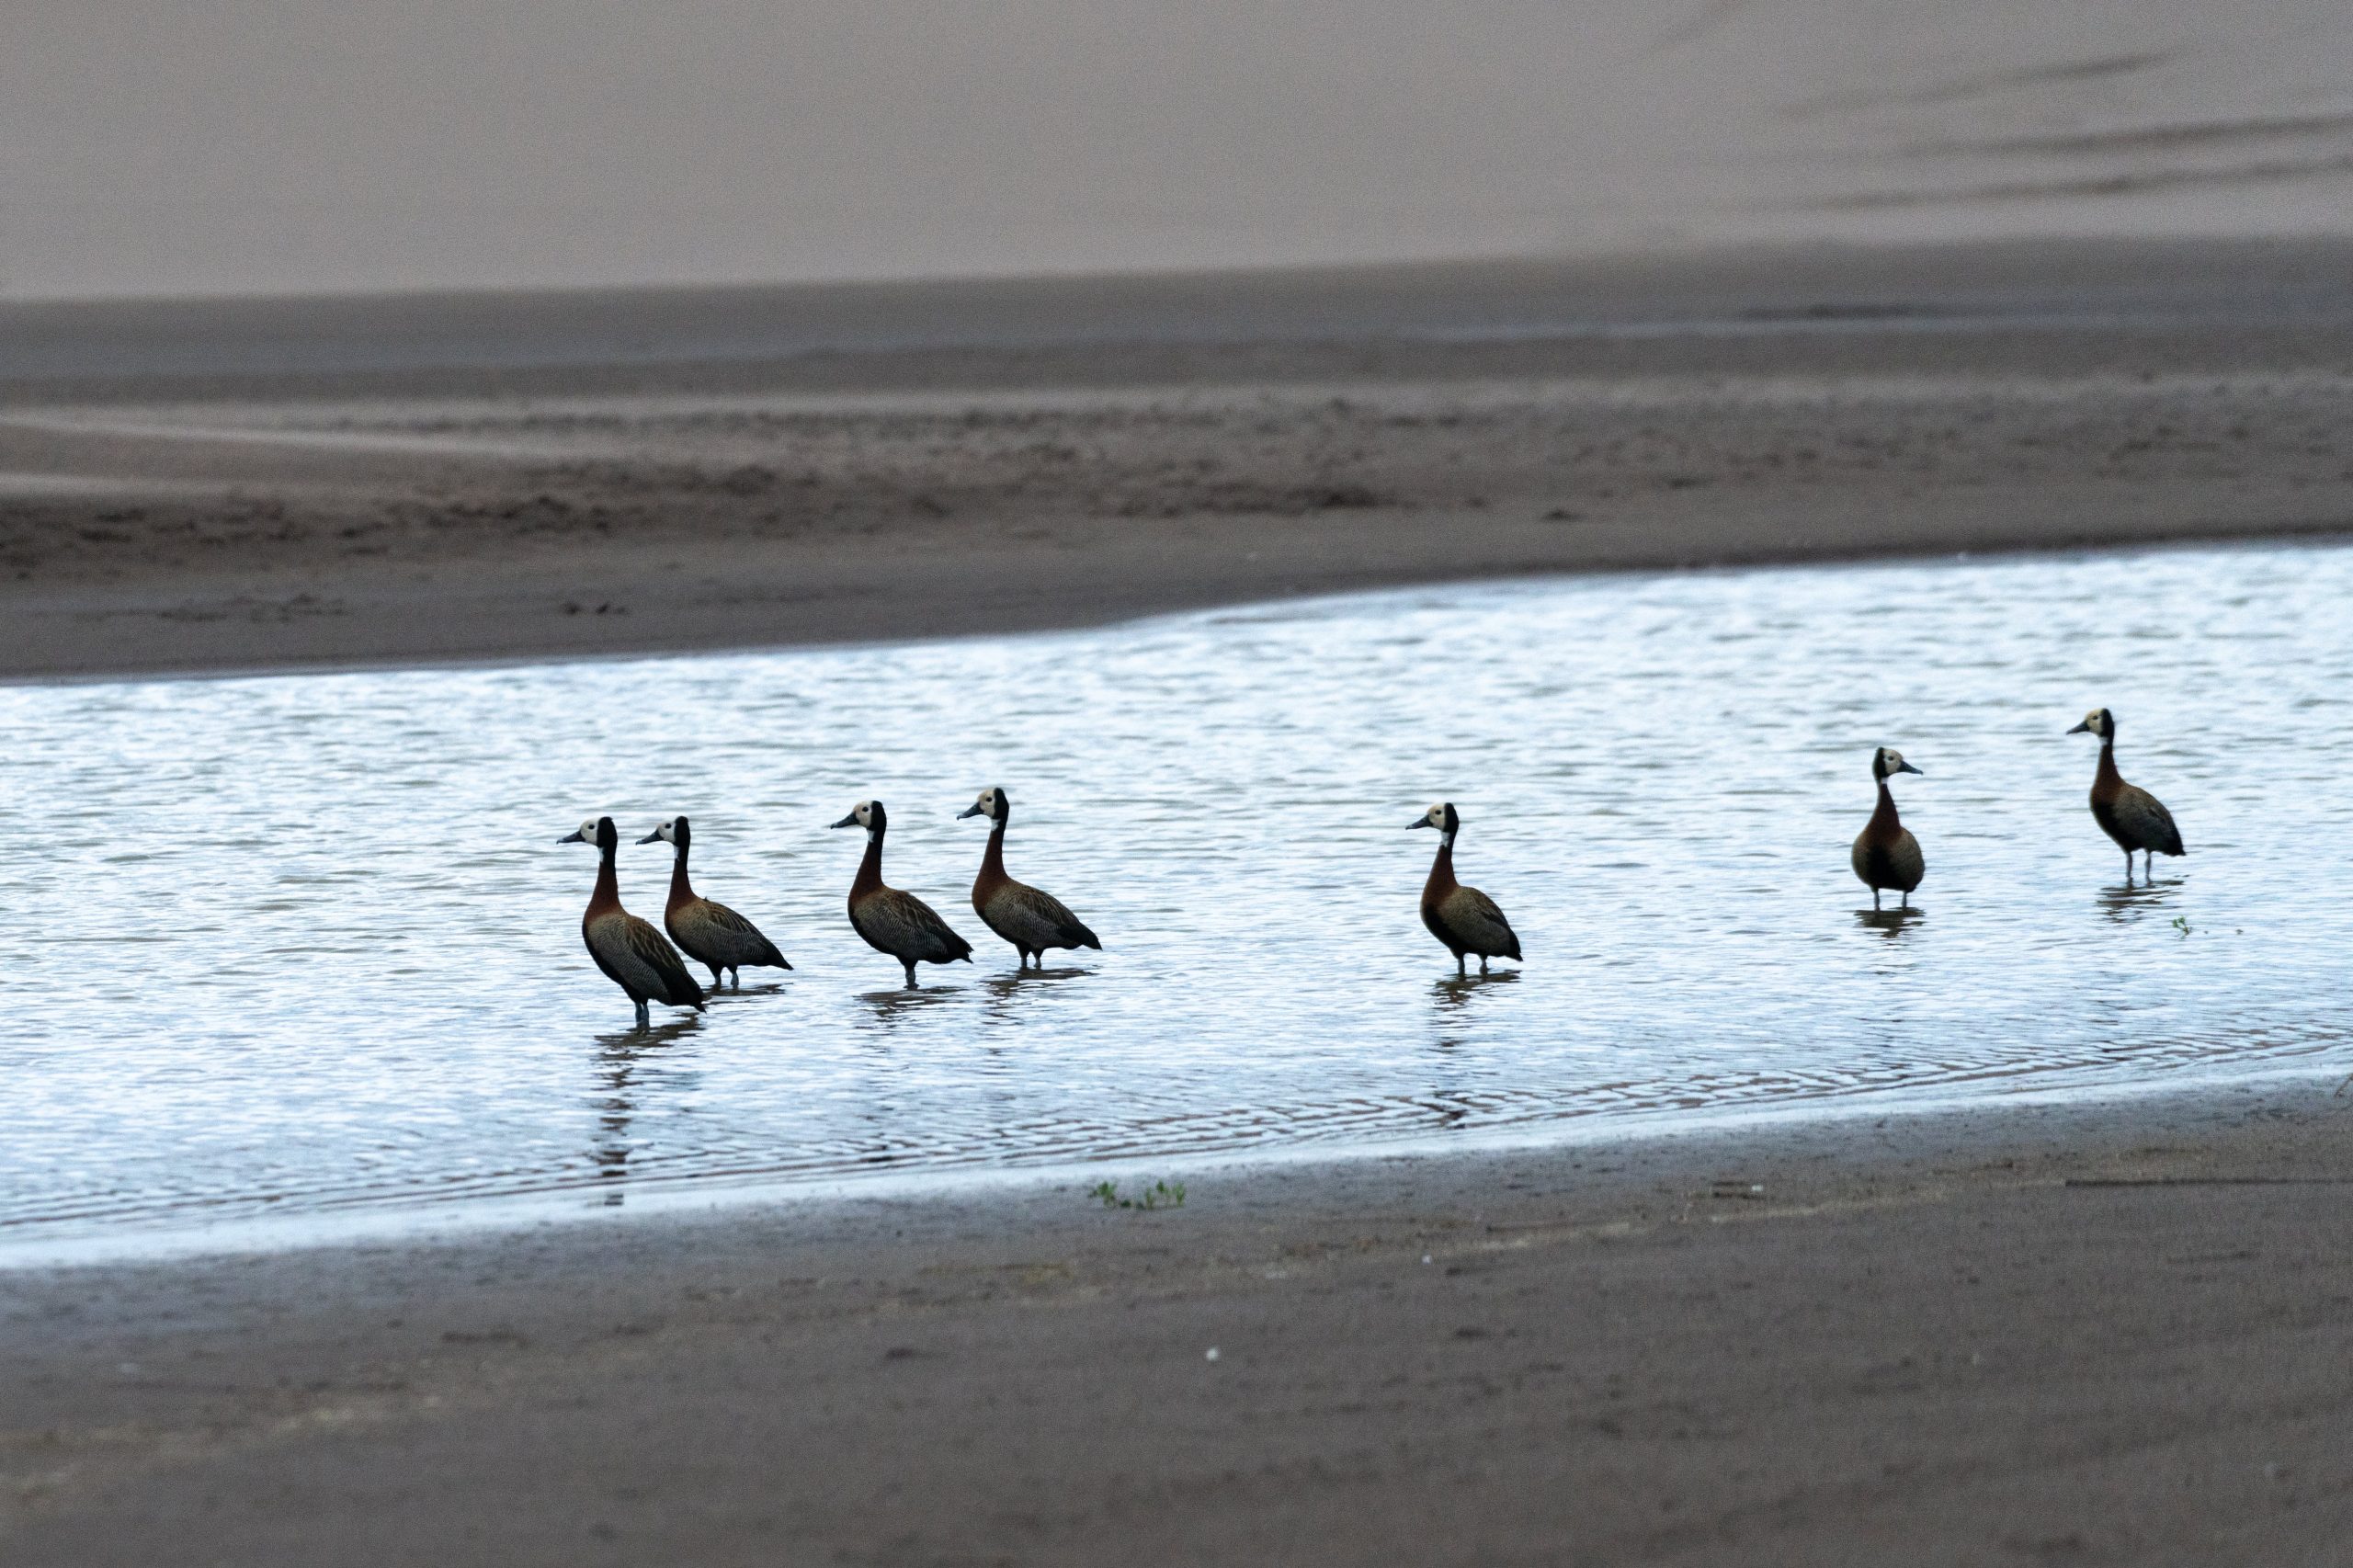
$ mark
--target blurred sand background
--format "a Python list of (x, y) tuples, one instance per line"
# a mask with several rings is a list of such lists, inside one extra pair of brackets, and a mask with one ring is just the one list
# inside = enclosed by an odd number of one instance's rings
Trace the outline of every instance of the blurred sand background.
[(0, 477), (0, 674), (29, 676), (685, 650), (1044, 629), (1229, 602), (1447, 578), (2336, 532), (2353, 517), (2353, 244), (2317, 241), (2080, 241), (1035, 280), (28, 305), (1, 312)]
[[(2353, 10), (2322, 0), (1872, 6), (1855, 0), (1252, 6), (1238, 0), (456, 5), (16, 5), (0, 54), (0, 678), (598, 653), (1064, 626), (1185, 606), (1453, 576), (2345, 532), (2353, 514)], [(2342, 1556), (2348, 1511), (2344, 1102), (2300, 1080), (2199, 1096), (1721, 1130), (1625, 1146), (1207, 1173), (1185, 1210), (1107, 1214), (1063, 1187), (726, 1209), (706, 1217), (0, 1275), (0, 1551), (10, 1562), (2286, 1562)]]
[(751, 4), (327, 6), (267, 0), (201, 8), (101, 0), (12, 17), (0, 98), (0, 674), (26, 676), (679, 649), (1060, 626), (1225, 601), (1451, 576), (2329, 531), (2348, 520), (2344, 392), (2353, 322), (2353, 11), (2312, 0), (2202, 9), (2165, 0), (1892, 7), (1830, 0), (1404, 6)]
[(2329, 0), (2258, 0), (2223, 7), (2159, 0), (1887, 6), (1855, 0), (1474, 0), (1460, 5), (1020, 0), (988, 6), (760, 0), (324, 6), (291, 0), (15, 6), (0, 65), (0, 296), (35, 298), (899, 278), (1635, 252), (1749, 242), (2344, 233), (2353, 206), (2353, 13)]

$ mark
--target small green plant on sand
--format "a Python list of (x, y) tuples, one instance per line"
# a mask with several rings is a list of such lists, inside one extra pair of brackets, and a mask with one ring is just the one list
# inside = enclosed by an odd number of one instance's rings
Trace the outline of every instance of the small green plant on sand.
[(1087, 1195), (1097, 1199), (1106, 1208), (1149, 1210), (1182, 1207), (1186, 1197), (1186, 1187), (1182, 1183), (1156, 1182), (1131, 1197), (1121, 1195), (1116, 1183), (1106, 1180), (1087, 1189)]

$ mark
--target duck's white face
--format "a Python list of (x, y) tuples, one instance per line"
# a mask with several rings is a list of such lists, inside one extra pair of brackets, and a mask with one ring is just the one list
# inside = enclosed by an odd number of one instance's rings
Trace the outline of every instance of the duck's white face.
[(1880, 754), (1882, 774), (1891, 776), (1904, 769), (1904, 760), (1901, 753), (1892, 748), (1881, 748)]
[(870, 830), (873, 824), (873, 814), (874, 803), (870, 801), (861, 801), (856, 806), (851, 815), (858, 825)]
[(654, 836), (658, 840), (675, 845), (676, 841), (676, 819), (662, 822), (654, 832)]
[(585, 820), (576, 832), (579, 840), (592, 846), (597, 846), (598, 841), (598, 818), (590, 818)]
[(1001, 791), (993, 787), (982, 791), (976, 799), (976, 807), (983, 816), (994, 820), (1000, 814)]
[(1432, 827), (1443, 830), (1446, 825), (1446, 807), (1444, 802), (1432, 804), (1426, 813), (1426, 819)]
[(2106, 732), (2106, 710), (2093, 710), (2086, 713), (2084, 722), (2084, 727), (2095, 735), (2104, 735)]

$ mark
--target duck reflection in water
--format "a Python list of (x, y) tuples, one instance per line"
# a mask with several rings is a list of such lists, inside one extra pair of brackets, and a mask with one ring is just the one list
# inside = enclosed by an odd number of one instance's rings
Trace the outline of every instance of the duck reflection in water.
[(1904, 933), (1925, 919), (1925, 912), (1915, 907), (1904, 907), (1894, 910), (1878, 909), (1863, 909), (1856, 911), (1859, 926), (1878, 931), (1890, 941), (1901, 939)]
[[(1441, 1060), (1472, 1042), (1472, 1036), (1466, 1032), (1475, 1021), (1468, 1009), (1478, 994), (1490, 987), (1518, 984), (1521, 971), (1514, 970), (1445, 978), (1432, 983), (1433, 1022), (1438, 1027), (1433, 1044)], [(1464, 1114), (1460, 1111), (1442, 1119), (1449, 1123)]]
[(1482, 991), (1518, 984), (1523, 971), (1511, 970), (1486, 973), (1447, 977), (1432, 983), (1431, 993), (1437, 1011), (1441, 1017), (1461, 1015)]
[(607, 1207), (620, 1207), (633, 1146), (629, 1133), (638, 1106), (632, 1084), (642, 1060), (650, 1052), (667, 1047), (700, 1030), (702, 1020), (698, 1015), (642, 1030), (634, 1029), (597, 1036), (600, 1094), (592, 1102), (597, 1113), (597, 1136), (591, 1152), (599, 1183), (607, 1185), (603, 1201)]
[(1033, 986), (1041, 982), (1062, 981), (1084, 977), (1096, 971), (1090, 969), (1075, 965), (1055, 969), (1035, 968), (1018, 970), (1013, 973), (994, 976), (983, 982), (983, 988), (995, 997), (1010, 998), (1025, 988)]
[(2185, 880), (2178, 878), (2161, 882), (2145, 878), (2139, 882), (2129, 881), (2101, 889), (2097, 896), (2104, 916), (2112, 923), (2121, 924), (2141, 919), (2152, 914), (2168, 911)]
[(961, 987), (936, 987), (861, 993), (857, 998), (873, 1017), (874, 1022), (887, 1028), (926, 1009), (945, 1005), (961, 994)]

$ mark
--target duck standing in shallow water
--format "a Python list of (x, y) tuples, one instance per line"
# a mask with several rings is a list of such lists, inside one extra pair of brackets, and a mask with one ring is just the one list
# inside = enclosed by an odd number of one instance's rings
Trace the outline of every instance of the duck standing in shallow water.
[(972, 891), (972, 907), (991, 930), (1016, 947), (1024, 968), (1033, 953), (1041, 971), (1044, 951), (1051, 948), (1101, 949), (1095, 934), (1051, 894), (1011, 879), (1003, 867), (1003, 846), (1009, 820), (1009, 799), (1002, 789), (993, 787), (981, 792), (974, 804), (959, 814), (960, 820), (981, 814), (992, 822), (983, 863)]
[(2122, 779), (2113, 757), (2116, 725), (2112, 711), (2103, 708), (2093, 710), (2067, 733), (2090, 733), (2100, 737), (2101, 746), (2095, 778), (2089, 793), (2090, 810), (2100, 826), (2124, 851), (2128, 886), (2132, 877), (2131, 857), (2136, 850), (2143, 853), (2143, 871), (2151, 876), (2154, 852), (2179, 858), (2187, 853), (2181, 836), (2169, 811), (2149, 792)]
[(1453, 871), (1453, 846), (1461, 823), (1452, 803), (1441, 801), (1407, 825), (1409, 829), (1436, 828), (1441, 832), (1440, 843), (1422, 895), (1421, 913), (1426, 926), (1457, 959), (1459, 974), (1467, 974), (1466, 953), (1480, 956), (1483, 975), (1488, 972), (1488, 960), (1494, 956), (1522, 960), (1518, 939), (1499, 907), (1483, 892), (1459, 883)]
[(792, 968), (751, 922), (728, 907), (696, 895), (689, 882), (688, 870), (691, 834), (688, 817), (679, 816), (660, 825), (638, 843), (670, 842), (675, 847), (674, 866), (664, 922), (672, 940), (689, 957), (711, 970), (713, 989), (719, 985), (722, 968), (730, 971), (739, 990), (741, 966)]
[(918, 962), (946, 963), (971, 960), (972, 948), (928, 905), (911, 893), (886, 886), (881, 881), (881, 858), (888, 815), (880, 801), (866, 801), (831, 826), (835, 829), (860, 825), (868, 831), (867, 847), (847, 902), (852, 926), (869, 945), (898, 960), (904, 968), (907, 987), (915, 987), (915, 965)]
[(629, 994), (635, 1009), (638, 1028), (649, 1026), (648, 1001), (658, 1000), (674, 1006), (702, 1008), (703, 992), (688, 972), (676, 949), (651, 924), (624, 911), (619, 900), (615, 859), (619, 838), (612, 818), (602, 817), (586, 822), (559, 843), (585, 842), (595, 845), (600, 853), (599, 873), (581, 926), (585, 945), (600, 971)]
[(1896, 773), (1923, 773), (1892, 748), (1878, 747), (1871, 768), (1877, 790), (1877, 805), (1865, 827), (1853, 843), (1850, 862), (1855, 874), (1873, 892), (1875, 911), (1880, 909), (1882, 890), (1899, 891), (1901, 909), (1908, 909), (1908, 896), (1924, 878), (1924, 858), (1914, 834), (1902, 826), (1887, 779)]

